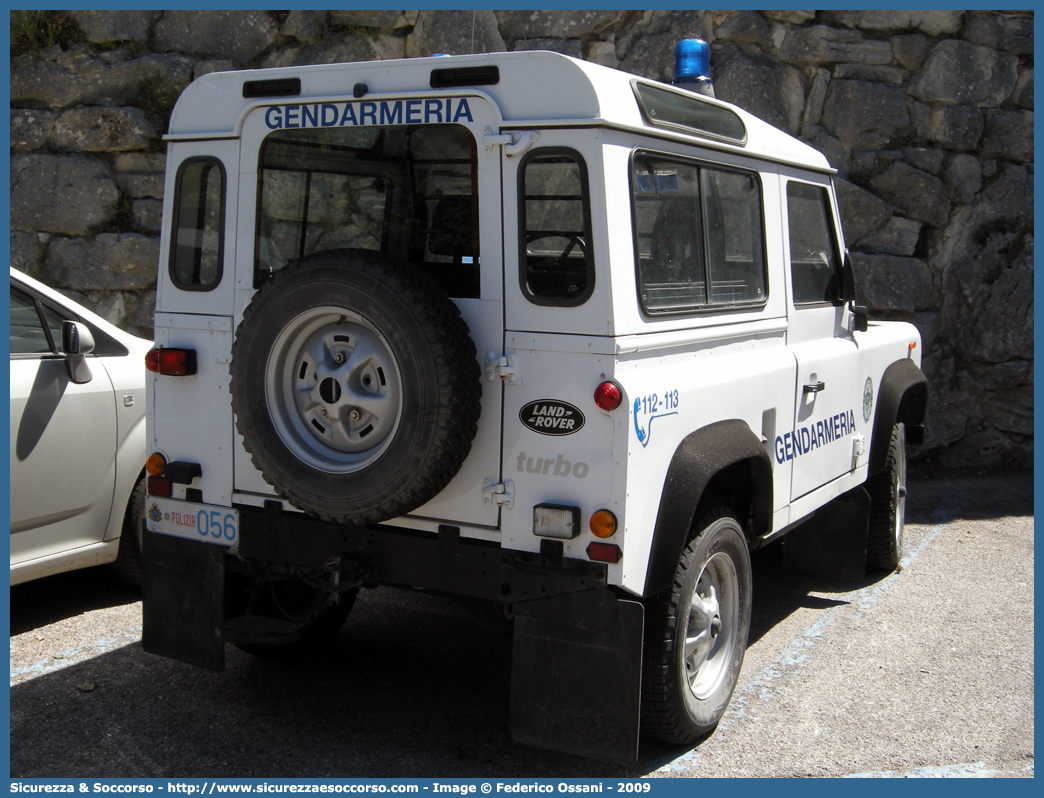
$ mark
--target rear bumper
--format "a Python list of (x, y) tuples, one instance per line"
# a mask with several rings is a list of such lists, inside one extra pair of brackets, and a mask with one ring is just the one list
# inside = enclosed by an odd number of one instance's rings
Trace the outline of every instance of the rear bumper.
[(563, 557), (548, 546), (542, 554), (504, 550), (494, 543), (461, 538), (459, 528), (441, 524), (437, 535), (385, 526), (343, 526), (284, 511), (273, 501), (265, 509), (240, 508), (240, 542), (237, 556), (250, 568), (263, 573), (292, 574), (332, 590), (359, 584), (385, 584), (428, 590), (509, 604), (592, 589), (606, 584), (606, 565)]

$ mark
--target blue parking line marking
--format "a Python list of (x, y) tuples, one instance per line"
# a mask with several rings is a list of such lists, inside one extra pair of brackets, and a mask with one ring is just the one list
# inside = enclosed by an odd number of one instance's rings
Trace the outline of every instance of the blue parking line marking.
[(141, 627), (127, 629), (117, 635), (93, 641), (70, 650), (51, 655), (19, 668), (12, 668), (10, 674), (11, 686), (14, 686), (16, 678), (27, 675), (32, 679), (110, 652), (128, 645), (141, 641)]
[[(897, 571), (874, 585), (836, 597), (843, 603), (828, 610), (799, 635), (763, 670), (736, 690), (732, 697), (730, 705), (713, 736), (695, 749), (691, 750), (657, 769), (654, 773), (671, 774), (695, 771), (704, 753), (720, 744), (721, 736), (731, 725), (748, 716), (748, 710), (753, 709), (759, 702), (771, 700), (773, 694), (770, 686), (787, 673), (801, 668), (806, 664), (812, 651), (828, 629), (835, 625), (838, 614), (855, 604), (857, 618), (873, 608), (901, 575)], [(947, 521), (931, 526), (915, 548), (906, 552), (900, 561), (902, 569), (911, 568), (948, 525)], [(953, 494), (934, 512), (937, 518), (956, 518), (960, 495)]]

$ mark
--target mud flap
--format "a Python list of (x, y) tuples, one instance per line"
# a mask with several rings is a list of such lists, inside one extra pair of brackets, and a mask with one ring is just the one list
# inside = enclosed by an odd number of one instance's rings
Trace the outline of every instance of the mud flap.
[(802, 574), (829, 578), (859, 580), (865, 578), (870, 502), (869, 493), (860, 486), (841, 495), (817, 510), (811, 519), (788, 533), (784, 539), (784, 567)]
[(558, 751), (630, 765), (637, 761), (640, 707), (644, 608), (640, 602), (620, 600), (605, 587), (548, 599), (516, 604), (511, 687), (511, 734), (513, 741)]
[(224, 669), (224, 642), (218, 635), (224, 610), (224, 550), (218, 546), (156, 533), (145, 530), (143, 538), (143, 619), (142, 646), (145, 651), (217, 671)]

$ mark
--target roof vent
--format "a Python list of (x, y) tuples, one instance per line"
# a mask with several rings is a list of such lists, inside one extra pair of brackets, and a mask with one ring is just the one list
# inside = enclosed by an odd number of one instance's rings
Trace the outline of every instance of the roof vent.
[(479, 67), (465, 67), (438, 69), (432, 70), (430, 77), (430, 87), (434, 89), (441, 89), (471, 86), (492, 85), (499, 83), (499, 68), (495, 66), (481, 66)]

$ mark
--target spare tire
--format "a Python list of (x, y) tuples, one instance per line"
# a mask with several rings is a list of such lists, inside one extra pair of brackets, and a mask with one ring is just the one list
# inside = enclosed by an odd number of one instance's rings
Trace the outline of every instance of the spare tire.
[(253, 296), (238, 327), (230, 365), (232, 405), (244, 446), (266, 481), (293, 505), (330, 522), (363, 524), (377, 522), (408, 513), (436, 496), (456, 474), (470, 450), (480, 411), (480, 370), (470, 332), (459, 311), (434, 280), (410, 264), (393, 263), (374, 252), (359, 250), (330, 250), (302, 258), (270, 278)]

